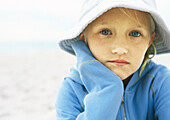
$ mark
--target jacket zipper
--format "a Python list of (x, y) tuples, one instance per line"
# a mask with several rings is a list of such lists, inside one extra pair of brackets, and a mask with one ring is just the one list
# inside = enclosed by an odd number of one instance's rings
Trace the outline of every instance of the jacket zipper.
[(127, 119), (125, 111), (124, 99), (124, 95), (122, 99), (122, 104), (123, 110), (124, 120), (128, 120)]

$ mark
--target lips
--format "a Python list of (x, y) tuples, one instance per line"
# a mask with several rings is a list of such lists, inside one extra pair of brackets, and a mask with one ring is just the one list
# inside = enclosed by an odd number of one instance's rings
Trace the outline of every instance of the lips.
[(130, 64), (128, 61), (121, 59), (117, 59), (119, 60), (107, 61), (110, 63), (114, 64), (118, 66), (124, 66)]

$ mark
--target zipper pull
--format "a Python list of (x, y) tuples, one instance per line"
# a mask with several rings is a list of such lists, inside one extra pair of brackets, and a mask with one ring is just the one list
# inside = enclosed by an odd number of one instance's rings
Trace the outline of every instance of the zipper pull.
[(124, 98), (124, 97), (123, 95), (122, 102), (122, 106), (123, 110), (124, 120), (128, 120), (127, 119), (125, 111)]

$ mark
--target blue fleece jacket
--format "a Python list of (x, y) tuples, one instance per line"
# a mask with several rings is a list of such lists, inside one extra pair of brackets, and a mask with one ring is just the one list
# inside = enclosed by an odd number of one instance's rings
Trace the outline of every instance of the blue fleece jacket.
[(56, 102), (56, 114), (57, 120), (159, 120), (170, 120), (170, 72), (165, 66), (155, 64), (154, 62), (150, 62), (146, 67), (140, 78), (139, 75), (140, 68), (134, 73), (132, 77), (125, 90), (122, 81), (119, 77), (98, 61), (95, 59), (84, 42), (80, 40), (73, 43), (72, 46), (75, 52), (77, 59), (77, 68), (71, 68), (70, 73), (63, 81), (58, 91)]

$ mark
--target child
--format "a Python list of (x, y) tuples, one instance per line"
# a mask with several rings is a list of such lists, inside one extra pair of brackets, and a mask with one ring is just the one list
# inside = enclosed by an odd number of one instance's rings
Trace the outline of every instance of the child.
[(83, 11), (78, 24), (72, 32), (59, 42), (60, 47), (64, 50), (76, 56), (77, 58), (77, 64), (76, 68), (71, 68), (70, 73), (64, 80), (58, 92), (56, 103), (56, 110), (57, 120), (158, 120), (168, 120), (170, 117), (170, 71), (164, 66), (155, 64), (151, 59), (155, 54), (170, 53), (170, 33), (163, 21), (161, 17), (156, 10), (155, 1), (153, 0), (86, 0), (83, 6)]

